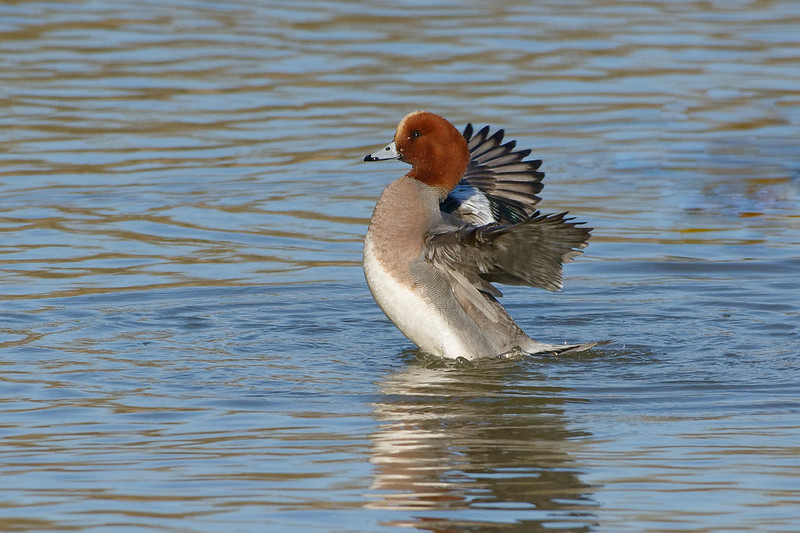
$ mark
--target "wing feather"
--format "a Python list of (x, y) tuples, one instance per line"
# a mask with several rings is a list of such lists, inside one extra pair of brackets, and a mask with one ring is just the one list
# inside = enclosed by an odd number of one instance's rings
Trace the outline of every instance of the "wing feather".
[(557, 292), (562, 286), (562, 265), (573, 260), (588, 243), (591, 230), (563, 213), (548, 215), (536, 213), (525, 221), (513, 225), (491, 224), (480, 226), (468, 224), (445, 231), (433, 232), (425, 237), (425, 257), (444, 270), (459, 271), (476, 289), (498, 298), (501, 294), (491, 282), (513, 285), (525, 285)]
[[(535, 206), (541, 200), (537, 195), (543, 189), (542, 180), (545, 174), (538, 170), (542, 163), (540, 159), (524, 161), (532, 151), (528, 149), (516, 150), (516, 141), (503, 142), (505, 130), (499, 130), (490, 135), (490, 127), (485, 126), (475, 133), (472, 124), (468, 124), (463, 133), (470, 151), (470, 163), (455, 192), (450, 194), (442, 203), (442, 210), (460, 217), (469, 222), (477, 222), (489, 220), (503, 224), (521, 222), (536, 212)], [(484, 205), (488, 207), (483, 214), (477, 215), (476, 205)], [(486, 202), (476, 200), (475, 195), (484, 195)], [(461, 207), (466, 201), (470, 205)]]

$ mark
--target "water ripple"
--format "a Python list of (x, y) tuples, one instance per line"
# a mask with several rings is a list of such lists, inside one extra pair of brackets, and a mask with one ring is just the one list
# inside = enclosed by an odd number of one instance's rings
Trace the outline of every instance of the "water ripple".
[[(797, 365), (800, 220), (800, 64), (797, 2), (387, 2), (116, 2), (19, 2), (0, 5), (0, 378), (3, 498), (0, 529), (109, 529), (121, 523), (154, 530), (254, 529), (379, 531), (393, 529), (631, 531), (675, 529), (793, 530), (797, 512)], [(544, 211), (571, 210), (596, 228), (586, 254), (568, 267), (562, 295), (509, 288), (503, 302), (526, 329), (549, 342), (613, 339), (604, 349), (566, 357), (463, 363), (438, 361), (416, 352), (374, 305), (360, 274), (361, 242), (376, 196), (406, 168), (400, 163), (364, 165), (362, 157), (390, 139), (399, 117), (417, 107), (439, 111), (457, 124), (492, 124), (545, 160)]]

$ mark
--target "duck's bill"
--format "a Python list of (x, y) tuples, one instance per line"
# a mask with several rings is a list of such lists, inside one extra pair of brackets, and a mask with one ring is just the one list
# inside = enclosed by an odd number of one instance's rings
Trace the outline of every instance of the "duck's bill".
[(375, 152), (364, 157), (364, 161), (378, 161), (396, 159), (400, 159), (400, 154), (397, 152), (395, 142), (393, 141), (382, 149)]

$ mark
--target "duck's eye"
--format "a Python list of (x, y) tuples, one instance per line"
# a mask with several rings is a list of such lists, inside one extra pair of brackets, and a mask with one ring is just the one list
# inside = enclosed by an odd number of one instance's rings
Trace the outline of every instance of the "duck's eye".
[(411, 138), (417, 138), (421, 136), (423, 134), (418, 130), (412, 130), (411, 134)]

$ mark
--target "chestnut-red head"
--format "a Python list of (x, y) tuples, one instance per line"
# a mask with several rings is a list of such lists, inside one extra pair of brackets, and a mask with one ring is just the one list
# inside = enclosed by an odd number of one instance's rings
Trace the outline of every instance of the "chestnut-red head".
[(455, 187), (463, 176), (469, 163), (469, 152), (465, 138), (450, 122), (437, 114), (425, 111), (415, 111), (403, 118), (398, 125), (393, 142), (385, 148), (364, 158), (368, 161), (397, 158), (408, 163), (413, 167), (408, 176), (431, 186), (444, 188), (448, 191)]

